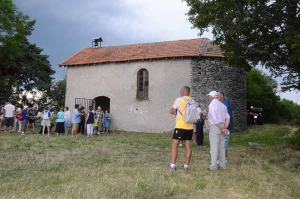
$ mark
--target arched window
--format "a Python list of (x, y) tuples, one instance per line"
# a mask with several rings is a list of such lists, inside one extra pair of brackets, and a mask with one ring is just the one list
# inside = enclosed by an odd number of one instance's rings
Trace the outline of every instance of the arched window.
[(137, 78), (137, 99), (140, 100), (147, 100), (149, 95), (149, 74), (147, 70), (146, 69), (142, 69), (138, 71)]

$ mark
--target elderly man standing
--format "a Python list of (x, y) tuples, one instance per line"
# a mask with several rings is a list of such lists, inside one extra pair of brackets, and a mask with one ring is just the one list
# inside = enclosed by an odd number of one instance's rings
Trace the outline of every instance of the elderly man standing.
[(171, 148), (171, 164), (166, 168), (169, 170), (176, 170), (176, 161), (178, 154), (178, 145), (180, 141), (185, 140), (185, 147), (186, 151), (185, 162), (181, 169), (186, 170), (190, 169), (189, 168), (189, 164), (191, 157), (192, 153), (191, 146), (191, 142), (193, 134), (193, 123), (186, 123), (183, 117), (185, 113), (186, 109), (186, 101), (195, 101), (189, 96), (190, 94), (190, 87), (186, 86), (185, 86), (181, 89), (180, 93), (181, 97), (177, 98), (174, 103), (170, 111), (170, 114), (175, 115), (176, 115), (176, 121)]
[(98, 130), (97, 134), (100, 135), (100, 131), (102, 130), (102, 126), (104, 117), (104, 112), (102, 111), (100, 106), (98, 106), (98, 107), (95, 114), (95, 118), (98, 122)]
[[(226, 99), (225, 98), (224, 93), (222, 91), (218, 91), (218, 100), (222, 102), (227, 108), (227, 111), (230, 117), (230, 122), (228, 128), (229, 131), (233, 131), (233, 121), (232, 117), (233, 119), (232, 108), (230, 102)], [(225, 149), (226, 161), (226, 165), (228, 160), (227, 156), (228, 148), (228, 147), (230, 136), (229, 132), (226, 136), (225, 134)]]
[(224, 149), (225, 141), (225, 135), (224, 135), (228, 130), (228, 126), (230, 121), (230, 117), (227, 111), (227, 109), (225, 105), (218, 100), (218, 94), (216, 91), (212, 91), (208, 94), (210, 103), (209, 105), (208, 120), (210, 128), (209, 132), (210, 148), (211, 160), (211, 164), (209, 168), (207, 169), (212, 170), (217, 170), (218, 168), (217, 161), (219, 156), (220, 165), (219, 163), (221, 169), (226, 169), (225, 154), (225, 147)]

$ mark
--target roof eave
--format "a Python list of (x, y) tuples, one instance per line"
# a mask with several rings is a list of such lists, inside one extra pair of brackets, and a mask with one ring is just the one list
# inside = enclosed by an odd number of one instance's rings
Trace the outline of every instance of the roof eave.
[(63, 67), (78, 66), (97, 65), (100, 64), (118, 63), (132, 62), (145, 61), (159, 60), (176, 59), (181, 59), (185, 58), (186, 59), (191, 58), (198, 57), (200, 56), (177, 56), (173, 57), (165, 57), (153, 58), (135, 59), (118, 60), (114, 61), (105, 61), (89, 63), (81, 63), (69, 64), (65, 64), (63, 63), (59, 64), (60, 67), (65, 66)]

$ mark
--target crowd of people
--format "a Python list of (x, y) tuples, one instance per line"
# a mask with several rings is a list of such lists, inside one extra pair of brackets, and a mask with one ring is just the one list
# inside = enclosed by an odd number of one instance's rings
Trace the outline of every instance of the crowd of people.
[[(171, 162), (166, 169), (169, 170), (176, 171), (176, 162), (178, 154), (178, 147), (182, 145), (182, 142), (185, 142), (185, 162), (181, 168), (182, 170), (188, 170), (192, 154), (192, 150), (191, 143), (194, 136), (195, 145), (199, 146), (203, 145), (204, 136), (203, 131), (204, 120), (205, 115), (198, 104), (190, 97), (190, 87), (186, 86), (181, 89), (180, 94), (182, 96), (176, 99), (170, 111), (171, 114), (176, 116), (176, 122), (171, 145)], [(207, 117), (209, 125), (209, 134), (210, 150), (211, 162), (208, 168), (211, 171), (219, 169), (217, 168), (225, 169), (228, 162), (228, 145), (231, 131), (233, 131), (232, 109), (228, 100), (226, 100), (222, 91), (212, 91), (208, 94), (209, 106)], [(196, 114), (195, 123), (188, 122), (185, 115), (190, 114), (194, 111), (189, 108), (188, 104), (195, 104)]]
[(1, 106), (0, 111), (0, 130), (5, 132), (9, 132), (11, 133), (16, 131), (20, 133), (22, 134), (20, 135), (25, 135), (27, 129), (31, 126), (33, 131), (34, 129), (35, 131), (35, 124), (37, 113), (37, 111), (38, 107), (34, 106), (30, 108), (26, 105), (24, 106), (21, 104), (12, 105), (10, 101), (9, 101), (4, 105), (6, 106)]
[[(209, 106), (208, 114), (204, 113), (201, 108), (190, 96), (190, 89), (187, 85), (181, 89), (180, 97), (176, 99), (170, 111), (171, 114), (176, 116), (176, 120), (171, 147), (171, 162), (167, 169), (170, 170), (176, 170), (176, 161), (178, 154), (178, 147), (185, 141), (185, 163), (181, 168), (188, 171), (192, 153), (191, 145), (193, 137), (196, 146), (202, 146), (204, 142), (203, 128), (206, 115), (209, 125), (209, 137), (211, 162), (208, 168), (210, 170), (225, 169), (228, 162), (228, 145), (231, 131), (233, 131), (232, 110), (230, 103), (226, 100), (222, 91), (212, 91), (208, 94)], [(57, 136), (68, 135), (71, 128), (71, 137), (77, 137), (79, 133), (84, 134), (86, 129), (87, 138), (92, 138), (93, 135), (107, 134), (111, 123), (111, 115), (108, 110), (103, 111), (99, 105), (95, 111), (91, 105), (86, 112), (83, 106), (76, 104), (72, 114), (69, 110), (69, 107), (61, 107), (57, 115), (51, 111), (49, 106), (45, 106), (44, 110), (39, 115), (38, 110), (38, 105), (36, 101), (32, 107), (26, 105), (18, 104), (14, 106), (9, 100), (5, 106), (1, 106), (0, 111), (0, 130), (11, 133), (17, 131), (18, 125), (18, 132), (25, 136), (27, 129), (31, 126), (34, 131), (38, 119), (42, 127), (40, 131), (40, 135), (51, 135), (51, 130), (55, 125), (55, 131)], [(195, 112), (194, 122), (187, 121), (185, 113)], [(193, 111), (187, 109), (187, 105), (191, 103), (195, 105)]]
[(9, 133), (16, 132), (21, 133), (21, 135), (26, 135), (26, 131), (31, 127), (34, 132), (37, 126), (41, 126), (39, 134), (42, 135), (51, 135), (52, 128), (55, 126), (55, 131), (57, 136), (68, 135), (70, 129), (71, 131), (71, 137), (77, 137), (79, 133), (82, 134), (87, 134), (87, 138), (90, 138), (94, 135), (106, 134), (110, 132), (109, 131), (111, 120), (111, 115), (108, 110), (102, 111), (100, 106), (94, 111), (92, 106), (90, 106), (87, 112), (86, 112), (84, 107), (78, 104), (75, 105), (75, 108), (72, 113), (72, 118), (68, 107), (61, 107), (57, 114), (53, 111), (52, 112), (50, 106), (45, 106), (43, 111), (39, 113), (38, 111), (39, 107), (36, 101), (32, 107), (25, 105), (20, 104), (12, 105), (9, 100), (6, 104), (0, 107), (0, 131), (9, 132)]

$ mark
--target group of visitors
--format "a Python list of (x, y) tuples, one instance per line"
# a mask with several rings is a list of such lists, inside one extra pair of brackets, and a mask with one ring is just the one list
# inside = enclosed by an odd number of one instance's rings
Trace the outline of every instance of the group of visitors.
[(106, 135), (109, 131), (109, 129), (111, 121), (111, 114), (106, 109), (104, 113), (99, 105), (96, 111), (94, 111), (92, 106), (89, 106), (89, 109), (87, 113), (85, 111), (84, 107), (83, 107), (78, 104), (76, 104), (74, 110), (72, 114), (72, 122), (71, 137), (77, 137), (78, 133), (80, 133), (84, 134), (85, 126), (87, 130), (87, 138), (91, 138), (93, 134), (94, 135), (100, 135), (101, 130)]
[[(176, 99), (170, 111), (171, 114), (176, 116), (176, 122), (171, 145), (171, 162), (166, 169), (176, 171), (176, 162), (178, 154), (178, 147), (181, 142), (185, 140), (185, 164), (180, 168), (184, 170), (188, 170), (192, 154), (191, 141), (194, 134), (195, 144), (198, 145), (203, 145), (203, 137), (204, 114), (199, 106), (190, 96), (190, 87), (184, 86), (179, 94), (182, 96)], [(228, 141), (229, 143), (230, 133), (233, 129), (232, 114), (232, 109), (229, 101), (224, 98), (224, 93), (221, 91), (212, 91), (208, 94), (209, 108), (207, 116), (210, 129), (209, 130), (210, 151), (211, 161), (210, 166), (207, 168), (212, 171), (219, 168), (226, 169), (227, 161)], [(195, 103), (195, 108), (197, 111), (197, 121), (195, 124), (187, 122), (186, 115), (187, 103)], [(193, 111), (188, 110), (189, 113)]]
[(99, 133), (108, 134), (111, 121), (111, 116), (108, 110), (102, 111), (100, 105), (95, 112), (92, 106), (89, 106), (89, 109), (86, 113), (84, 107), (78, 104), (75, 105), (75, 108), (72, 114), (72, 118), (68, 107), (61, 107), (58, 113), (54, 115), (49, 106), (45, 106), (43, 111), (38, 116), (38, 105), (35, 101), (32, 107), (25, 105), (20, 104), (12, 105), (9, 100), (5, 105), (0, 107), (0, 131), (9, 132), (11, 133), (17, 131), (17, 126), (19, 127), (18, 132), (22, 135), (26, 135), (27, 130), (31, 125), (33, 132), (35, 129), (35, 125), (37, 122), (37, 118), (41, 118), (40, 124), (42, 127), (40, 131), (40, 135), (51, 135), (51, 130), (54, 125), (54, 120), (56, 124), (55, 127), (55, 131), (58, 135), (56, 136), (67, 135), (68, 131), (71, 127), (71, 137), (77, 137), (78, 133), (84, 134), (86, 129), (87, 133), (87, 137), (90, 138), (94, 135), (101, 135)]
[(11, 133), (17, 131), (17, 124), (18, 126), (18, 132), (22, 134), (20, 135), (25, 135), (26, 131), (30, 126), (31, 125), (33, 130), (35, 130), (35, 125), (38, 107), (37, 103), (35, 102), (32, 108), (26, 105), (24, 106), (21, 104), (12, 105), (10, 100), (3, 106), (1, 106), (0, 111), (0, 130), (2, 130), (5, 132), (9, 132)]
[[(202, 146), (204, 139), (203, 130), (205, 115), (201, 108), (190, 96), (190, 87), (186, 86), (181, 89), (180, 97), (176, 99), (170, 111), (171, 114), (176, 116), (176, 121), (171, 148), (171, 164), (166, 168), (169, 170), (176, 170), (176, 161), (178, 154), (178, 147), (181, 141), (185, 141), (185, 163), (182, 167), (183, 170), (188, 170), (192, 154), (191, 143), (192, 138), (194, 137), (195, 145)], [(210, 129), (209, 130), (210, 151), (211, 161), (209, 170), (225, 169), (227, 164), (228, 146), (231, 131), (233, 130), (232, 113), (232, 109), (228, 100), (226, 100), (222, 91), (211, 91), (208, 95), (208, 99), (210, 103), (207, 117)], [(71, 137), (77, 137), (79, 133), (84, 134), (86, 128), (87, 134), (87, 138), (91, 138), (94, 135), (100, 135), (100, 131), (104, 134), (108, 133), (111, 121), (111, 116), (107, 109), (103, 112), (100, 106), (98, 106), (96, 112), (91, 105), (86, 112), (83, 106), (76, 104), (72, 114), (72, 118), (68, 107), (61, 107), (59, 112), (55, 115), (56, 123), (56, 130), (57, 136), (68, 134), (68, 129), (71, 128)], [(7, 132), (12, 132), (17, 130), (18, 124), (21, 135), (25, 135), (29, 124), (34, 129), (38, 112), (38, 105), (36, 102), (31, 108), (26, 105), (18, 104), (14, 107), (9, 100), (5, 106), (0, 107), (0, 130)], [(50, 119), (54, 117), (50, 110), (49, 105), (45, 107), (41, 114), (42, 135), (46, 134), (50, 135), (52, 126)], [(186, 121), (185, 117), (187, 106), (191, 102), (195, 104), (195, 111), (196, 115), (195, 122)]]
[[(104, 134), (108, 133), (110, 125), (111, 116), (107, 109), (104, 114), (103, 110), (102, 112), (100, 105), (95, 112), (92, 106), (89, 106), (89, 109), (86, 113), (84, 107), (78, 104), (76, 104), (74, 109), (72, 113), (72, 117), (68, 107), (61, 107), (59, 112), (55, 115), (56, 121), (56, 126), (55, 131), (58, 135), (56, 136), (67, 135), (70, 128), (71, 128), (71, 137), (77, 137), (79, 133), (84, 134), (86, 128), (87, 134), (87, 138), (91, 138), (93, 134), (94, 135), (99, 135), (102, 130)], [(53, 116), (47, 105), (42, 113), (42, 120), (41, 124), (43, 127), (41, 135), (46, 135), (45, 130), (47, 130), (47, 134), (50, 135), (51, 129), (51, 123), (50, 118)]]

